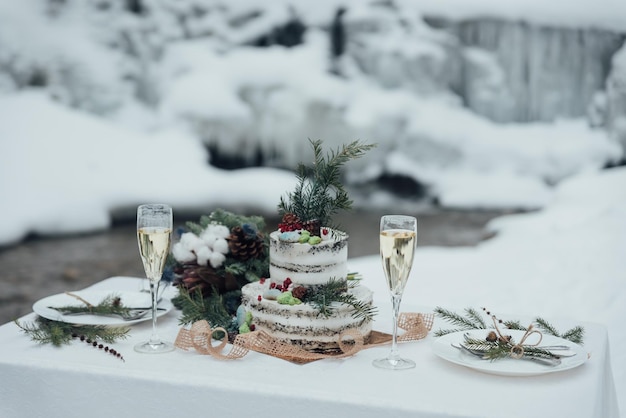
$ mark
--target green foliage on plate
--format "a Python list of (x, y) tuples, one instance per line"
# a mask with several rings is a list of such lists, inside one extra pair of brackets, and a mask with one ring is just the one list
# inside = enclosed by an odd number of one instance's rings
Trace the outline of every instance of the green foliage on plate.
[[(482, 308), (482, 314), (477, 310), (473, 308), (465, 308), (464, 315), (439, 307), (434, 310), (436, 315), (456, 327), (451, 329), (440, 329), (433, 334), (438, 337), (448, 334), (461, 331), (467, 331), (475, 329), (487, 329), (494, 328), (494, 326), (488, 326), (485, 318), (489, 320), (495, 319), (507, 329), (527, 331), (528, 327), (521, 325), (520, 321), (504, 321), (497, 318), (484, 308)], [(537, 317), (533, 322), (533, 326), (546, 334), (565, 339), (580, 345), (583, 345), (584, 335), (584, 328), (581, 326), (577, 326), (564, 332), (560, 332), (551, 324), (541, 317)]]

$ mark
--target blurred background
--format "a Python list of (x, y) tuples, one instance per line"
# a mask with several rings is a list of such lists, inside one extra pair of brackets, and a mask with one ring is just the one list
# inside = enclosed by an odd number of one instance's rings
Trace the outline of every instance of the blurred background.
[(178, 225), (217, 208), (267, 216), (268, 227), (276, 226), (275, 210), (280, 197), (293, 186), (293, 168), (312, 157), (308, 139), (322, 139), (329, 150), (356, 139), (378, 145), (371, 153), (345, 166), (344, 178), (355, 204), (355, 213), (341, 215), (338, 221), (351, 235), (350, 257), (377, 254), (378, 219), (382, 213), (403, 212), (420, 217), (419, 246), (473, 246), (492, 235), (486, 225), (499, 215), (539, 211), (552, 202), (556, 188), (568, 178), (620, 168), (626, 160), (626, 5), (612, 0), (565, 2), (471, 0), (411, 1), (313, 0), (260, 2), (248, 0), (0, 0), (0, 193), (3, 208), (0, 220), (0, 324), (31, 311), (32, 302), (46, 295), (82, 287), (114, 275), (143, 276), (134, 231), (135, 207), (143, 202), (162, 201), (173, 205)]

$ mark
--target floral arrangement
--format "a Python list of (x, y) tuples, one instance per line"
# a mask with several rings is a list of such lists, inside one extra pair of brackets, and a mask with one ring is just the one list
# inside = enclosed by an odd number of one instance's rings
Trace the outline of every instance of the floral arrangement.
[(173, 284), (179, 288), (179, 295), (172, 302), (183, 311), (181, 323), (185, 324), (205, 319), (215, 326), (230, 328), (232, 320), (240, 303), (241, 289), (245, 284), (256, 281), (269, 275), (269, 254), (267, 236), (263, 231), (266, 221), (260, 216), (245, 216), (218, 209), (210, 214), (202, 216), (198, 222), (188, 222), (178, 241), (173, 245), (169, 264), (175, 274)]

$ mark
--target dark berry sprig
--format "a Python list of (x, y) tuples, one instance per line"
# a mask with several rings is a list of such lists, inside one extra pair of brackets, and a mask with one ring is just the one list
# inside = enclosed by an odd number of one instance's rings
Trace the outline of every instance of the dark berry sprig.
[(498, 323), (504, 326), (508, 329), (515, 330), (525, 330), (528, 328), (524, 326), (518, 321), (505, 321), (499, 318), (489, 310), (484, 307), (480, 308), (484, 311), (484, 313)]
[(102, 350), (106, 353), (110, 354), (116, 357), (125, 362), (125, 360), (121, 353), (116, 350), (96, 341), (89, 338), (84, 335), (80, 335), (73, 332), (72, 337), (88, 344), (95, 348)]

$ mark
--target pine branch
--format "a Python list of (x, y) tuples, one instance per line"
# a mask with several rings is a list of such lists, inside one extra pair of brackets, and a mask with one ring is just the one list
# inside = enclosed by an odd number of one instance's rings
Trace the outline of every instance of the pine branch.
[(331, 217), (340, 210), (348, 210), (353, 206), (341, 181), (341, 167), (351, 159), (359, 158), (375, 146), (363, 144), (358, 141), (354, 141), (324, 156), (322, 148), (322, 140), (315, 141), (309, 140), (313, 148), (314, 156), (314, 163), (311, 168), (301, 163), (297, 167), (296, 172), (297, 184), (295, 190), (286, 197), (281, 197), (278, 207), (280, 214), (293, 213), (303, 221), (318, 220), (322, 225), (330, 226)]
[[(447, 321), (459, 327), (463, 330), (480, 329), (484, 329), (486, 327), (483, 321), (477, 321), (474, 317), (476, 313), (469, 318), (464, 317), (461, 315), (437, 306), (435, 309), (435, 313), (442, 318)], [(466, 310), (467, 311), (472, 310), (471, 308)]]
[(471, 350), (474, 350), (484, 352), (484, 358), (493, 361), (504, 358), (509, 357), (510, 355), (511, 346), (508, 344), (500, 342), (490, 342), (483, 340), (472, 338), (466, 335), (465, 340), (464, 346)]
[(467, 329), (444, 329), (446, 330), (441, 329), (434, 332), (434, 336), (437, 337), (443, 336), (449, 334), (462, 331), (467, 331)]
[(352, 313), (352, 317), (356, 319), (362, 318), (366, 321), (371, 321), (377, 312), (375, 307), (371, 305), (358, 300), (353, 294), (347, 293), (347, 284), (343, 281), (338, 280), (331, 278), (327, 283), (318, 287), (312, 292), (308, 292), (302, 301), (314, 305), (319, 311), (319, 315), (326, 317), (331, 316), (334, 310), (332, 304), (334, 302), (341, 303), (349, 305), (353, 309)]
[(527, 327), (525, 327), (519, 322), (521, 321), (515, 320), (516, 321), (508, 320), (510, 321), (505, 321), (504, 324), (505, 325), (507, 329), (516, 330), (527, 330)]
[(227, 311), (223, 297), (215, 292), (204, 298), (201, 292), (190, 292), (183, 288), (179, 288), (179, 295), (172, 299), (173, 304), (183, 312), (179, 320), (179, 324), (184, 325), (193, 323), (201, 320), (205, 320), (215, 327), (221, 326), (227, 328), (229, 327), (232, 321), (232, 317)]
[(568, 340), (581, 345), (583, 344), (584, 336), (585, 332), (583, 327), (579, 326), (577, 326), (565, 332), (561, 335), (561, 337)]
[[(455, 329), (439, 330), (435, 332), (435, 336), (441, 336), (455, 332), (464, 331), (475, 329), (485, 329), (494, 327), (487, 327), (479, 312), (471, 308), (464, 309), (466, 316), (461, 315), (437, 306), (434, 311), (438, 316), (460, 328)], [(555, 327), (543, 318), (536, 318), (534, 322), (537, 324), (537, 328), (547, 334), (566, 339), (573, 342), (581, 345), (583, 344), (584, 328), (580, 326), (575, 327), (561, 334), (557, 331)], [(500, 321), (508, 329), (526, 331), (528, 328), (524, 326), (518, 321)]]
[(558, 331), (549, 323), (544, 319), (539, 317), (534, 320), (537, 324), (538, 328), (544, 332), (553, 336), (560, 337), (560, 335)]
[(79, 326), (68, 323), (58, 321), (54, 321), (38, 316), (34, 323), (19, 323), (16, 319), (15, 324), (34, 341), (40, 344), (51, 344), (55, 346), (59, 346), (69, 344), (76, 335), (81, 335), (93, 340), (99, 339), (107, 343), (112, 343), (118, 340), (127, 338), (130, 330), (128, 327), (111, 327), (91, 325), (83, 325)]
[(476, 310), (472, 308), (466, 308), (465, 311), (467, 316), (470, 320), (474, 321), (475, 324), (479, 325), (481, 325), (476, 328), (487, 328), (487, 326), (480, 313)]

